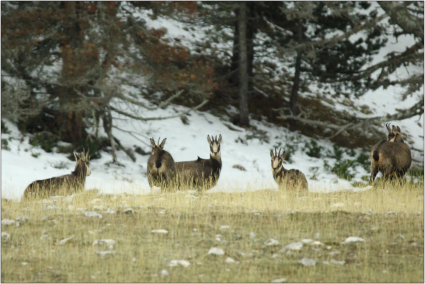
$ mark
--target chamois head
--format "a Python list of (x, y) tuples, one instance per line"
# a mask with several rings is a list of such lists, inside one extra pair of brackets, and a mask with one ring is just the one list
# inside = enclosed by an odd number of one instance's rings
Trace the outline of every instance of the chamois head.
[(158, 152), (163, 150), (164, 148), (165, 143), (167, 138), (163, 139), (163, 140), (159, 145), (160, 137), (158, 140), (158, 144), (156, 144), (153, 138), (150, 138), (150, 140), (152, 148), (152, 155), (153, 155)]
[(401, 129), (397, 126), (392, 125), (392, 129), (390, 129), (390, 123), (388, 123), (387, 122), (386, 127), (389, 133), (388, 134), (388, 141), (393, 142), (404, 142), (402, 137), (401, 134)]
[(79, 155), (75, 152), (74, 151), (74, 156), (76, 160), (77, 163), (75, 167), (74, 172), (81, 174), (82, 174), (85, 176), (90, 176), (91, 172), (91, 171), (89, 167), (90, 161), (89, 151), (85, 152), (84, 151)]
[(213, 137), (212, 141), (209, 135), (207, 135), (207, 140), (210, 146), (210, 153), (211, 157), (217, 157), (217, 158), (221, 157), (220, 144), (222, 140), (222, 135), (220, 134), (217, 140), (217, 136)]
[(273, 171), (278, 171), (282, 167), (282, 163), (285, 158), (286, 154), (285, 150), (282, 154), (282, 155), (280, 154), (281, 150), (280, 148), (278, 153), (277, 154), (277, 149), (275, 148), (274, 154), (272, 149), (270, 152), (271, 160), (271, 164)]

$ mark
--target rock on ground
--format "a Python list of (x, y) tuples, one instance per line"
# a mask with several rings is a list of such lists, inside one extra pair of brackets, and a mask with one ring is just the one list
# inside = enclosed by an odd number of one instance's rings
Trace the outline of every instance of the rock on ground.
[(298, 262), (304, 266), (315, 266), (317, 262), (316, 260), (308, 258), (304, 258), (302, 259)]
[(344, 244), (356, 242), (362, 242), (366, 241), (362, 238), (354, 236), (353, 236), (346, 238), (344, 242), (342, 243)]
[(224, 255), (225, 253), (223, 249), (218, 247), (212, 247), (208, 252), (209, 255)]

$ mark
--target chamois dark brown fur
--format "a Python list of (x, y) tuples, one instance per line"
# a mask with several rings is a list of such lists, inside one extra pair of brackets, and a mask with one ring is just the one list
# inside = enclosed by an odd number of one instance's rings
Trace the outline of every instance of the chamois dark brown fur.
[(147, 172), (149, 185), (152, 187), (153, 186), (161, 187), (161, 189), (169, 187), (174, 185), (175, 178), (176, 172), (176, 168), (174, 160), (170, 153), (164, 150), (163, 151), (166, 140), (166, 137), (159, 145), (159, 139), (157, 145), (152, 137), (150, 140), (152, 148), (152, 154), (149, 158), (147, 164)]
[(296, 169), (286, 170), (283, 166), (283, 161), (286, 156), (286, 151), (280, 156), (280, 149), (278, 154), (275, 148), (275, 152), (273, 154), (273, 150), (270, 151), (272, 172), (275, 180), (279, 186), (279, 188), (302, 189), (308, 190), (308, 183), (306, 178), (304, 174), (300, 171)]
[(402, 178), (410, 167), (412, 161), (410, 148), (404, 141), (402, 137), (400, 128), (392, 126), (391, 130), (388, 123), (386, 127), (389, 133), (387, 140), (383, 140), (377, 143), (371, 150), (371, 182), (373, 182), (378, 172), (382, 172), (384, 179)]
[(80, 190), (84, 190), (86, 176), (90, 176), (91, 172), (89, 167), (89, 163), (90, 157), (88, 153), (83, 152), (79, 155), (74, 152), (74, 154), (76, 161), (76, 165), (74, 171), (70, 174), (57, 177), (41, 180), (37, 180), (30, 184), (25, 190), (22, 199), (23, 200), (33, 197), (43, 197), (60, 194), (71, 194)]
[(221, 133), (218, 138), (216, 137), (211, 139), (208, 134), (207, 138), (210, 148), (210, 159), (203, 159), (198, 156), (198, 159), (193, 161), (177, 162), (176, 164), (177, 178), (179, 185), (184, 186), (194, 186), (196, 189), (207, 190), (215, 186), (219, 178), (222, 166), (221, 153), (220, 147), (222, 139)]

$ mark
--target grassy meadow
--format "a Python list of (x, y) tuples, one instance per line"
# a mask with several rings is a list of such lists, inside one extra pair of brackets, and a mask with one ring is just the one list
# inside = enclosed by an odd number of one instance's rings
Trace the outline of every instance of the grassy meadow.
[[(395, 185), (382, 183), (365, 192), (308, 193), (268, 190), (238, 193), (197, 193), (185, 191), (144, 195), (103, 195), (92, 189), (69, 197), (56, 197), (30, 202), (16, 202), (2, 199), (2, 251), (1, 274), (3, 282), (269, 282), (273, 281), (288, 282), (424, 282), (424, 249), (423, 182), (414, 184)], [(363, 242), (343, 243), (349, 237), (361, 237)], [(211, 248), (217, 248), (218, 255), (208, 254)], [(298, 243), (292, 250), (284, 248), (291, 243)], [(16, 220), (7, 226), (5, 219)]]

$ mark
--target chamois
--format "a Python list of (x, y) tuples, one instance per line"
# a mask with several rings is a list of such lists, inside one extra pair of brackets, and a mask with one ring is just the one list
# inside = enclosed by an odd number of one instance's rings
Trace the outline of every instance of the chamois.
[(286, 170), (283, 166), (283, 161), (286, 156), (286, 151), (280, 156), (281, 149), (278, 154), (275, 147), (274, 154), (272, 149), (270, 152), (272, 172), (275, 180), (279, 186), (279, 188), (285, 187), (292, 189), (308, 189), (308, 183), (306, 178), (304, 174), (300, 171), (296, 169)]
[(147, 172), (149, 185), (164, 188), (171, 186), (175, 179), (176, 169), (175, 163), (173, 158), (170, 153), (164, 150), (163, 151), (166, 140), (166, 138), (159, 144), (159, 140), (157, 145), (152, 137), (150, 140), (152, 148), (152, 154), (149, 158), (147, 164)]
[(388, 123), (387, 122), (386, 127), (389, 133), (388, 134), (388, 141), (393, 142), (400, 143), (404, 143), (404, 141), (401, 135), (401, 131), (399, 127), (397, 126), (396, 128), (393, 124), (392, 127), (392, 131), (389, 127), (390, 124)]
[(25, 190), (22, 199), (23, 200), (33, 197), (43, 197), (53, 195), (60, 193), (73, 193), (79, 190), (83, 190), (85, 186), (85, 182), (86, 176), (90, 176), (91, 172), (89, 165), (90, 157), (88, 152), (83, 152), (79, 155), (74, 152), (75, 160), (76, 158), (76, 165), (74, 171), (70, 174), (52, 178), (41, 180), (37, 180), (31, 183)]
[(389, 132), (388, 136), (388, 140), (383, 140), (377, 143), (371, 150), (371, 182), (373, 182), (378, 172), (382, 172), (385, 179), (402, 178), (410, 167), (412, 158), (410, 148), (404, 141), (402, 137), (400, 128), (392, 126), (392, 131), (389, 127), (389, 124), (386, 124), (386, 127)]
[(198, 159), (193, 161), (177, 162), (176, 164), (177, 178), (180, 185), (185, 185), (189, 186), (193, 185), (196, 189), (203, 189), (207, 190), (215, 186), (219, 178), (222, 166), (221, 153), (220, 146), (222, 139), (221, 133), (218, 138), (216, 137), (211, 139), (208, 134), (207, 138), (210, 148), (210, 159), (203, 159), (198, 156)]

